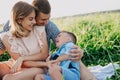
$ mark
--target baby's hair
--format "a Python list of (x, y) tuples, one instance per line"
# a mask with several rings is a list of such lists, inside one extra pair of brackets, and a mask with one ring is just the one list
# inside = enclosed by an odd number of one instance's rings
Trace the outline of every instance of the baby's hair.
[(74, 44), (76, 44), (77, 40), (77, 39), (74, 33), (67, 31), (62, 31), (59, 33), (67, 33), (71, 38)]

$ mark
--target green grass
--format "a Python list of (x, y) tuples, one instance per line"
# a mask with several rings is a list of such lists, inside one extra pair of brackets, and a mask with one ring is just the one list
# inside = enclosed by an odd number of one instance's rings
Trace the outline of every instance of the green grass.
[[(89, 15), (81, 16), (72, 17), (68, 17), (57, 19), (53, 19), (54, 22), (58, 25), (61, 30), (65, 30), (70, 31), (76, 34), (77, 36), (78, 42), (77, 40), (77, 45), (81, 47), (84, 51), (84, 57), (82, 59), (86, 66), (91, 66), (100, 65), (104, 66), (110, 63), (115, 63), (116, 61), (119, 65), (120, 63), (120, 12), (117, 12), (113, 13), (98, 13)], [(106, 79), (109, 80), (119, 80), (120, 78), (119, 73), (120, 75), (120, 67), (116, 72), (116, 74), (110, 79)]]
[[(115, 63), (115, 62), (119, 64), (120, 66), (120, 12), (117, 12), (113, 13), (99, 13), (82, 16), (66, 17), (64, 18), (52, 19), (56, 24), (57, 25), (58, 25), (61, 30), (65, 30), (70, 31), (76, 34), (78, 39), (77, 44), (79, 46), (84, 50), (84, 55), (82, 59), (83, 63), (87, 66), (91, 66), (100, 65), (104, 66), (110, 63)], [(114, 76), (111, 76), (113, 77), (109, 79), (109, 78), (105, 80), (120, 80), (120, 67), (116, 72)], [(0, 61), (6, 60), (10, 57), (6, 52), (4, 55), (0, 56)], [(51, 53), (55, 51), (56, 49), (54, 45), (52, 43), (51, 49), (52, 49)]]

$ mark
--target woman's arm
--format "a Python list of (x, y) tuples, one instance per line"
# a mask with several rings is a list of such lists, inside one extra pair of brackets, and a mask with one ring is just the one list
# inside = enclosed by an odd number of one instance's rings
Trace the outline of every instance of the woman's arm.
[[(41, 61), (39, 65), (37, 61), (31, 61), (31, 60), (33, 60), (33, 56), (34, 56), (34, 58), (36, 59), (36, 57), (38, 57), (39, 62), (40, 60), (46, 60), (47, 57), (48, 57), (49, 54), (48, 54), (48, 45), (47, 46), (46, 33), (45, 32), (42, 35), (43, 46), (41, 51), (40, 54), (39, 53), (38, 54), (34, 54), (29, 56), (29, 59), (27, 59), (28, 57), (26, 57), (25, 61), (23, 62), (23, 65), (24, 67), (33, 67), (34, 66), (35, 67), (36, 66), (37, 67), (37, 66), (39, 67), (43, 65), (44, 66), (45, 64), (44, 63), (42, 64), (42, 62)], [(26, 60), (30, 60), (30, 61), (26, 61)], [(31, 64), (31, 62), (34, 64)], [(41, 65), (40, 65), (41, 64)]]
[(9, 37), (6, 35), (5, 34), (2, 40), (3, 43), (6, 49), (10, 55), (15, 61), (17, 59), (21, 56), (17, 53), (15, 53), (10, 50), (11, 46), (9, 42), (8, 43)]
[[(48, 56), (48, 48), (46, 39), (46, 35), (47, 34), (43, 33), (42, 36), (45, 36), (45, 38), (42, 37), (43, 44), (44, 44), (42, 49), (41, 52), (28, 56), (22, 57), (23, 59), (23, 61), (34, 60), (46, 60), (46, 59)], [(8, 41), (8, 36), (4, 36), (3, 39), (3, 43), (5, 46), (7, 50), (13, 59), (16, 60), (19, 58), (21, 58), (21, 55), (19, 53), (15, 53), (11, 52), (10, 48), (11, 46), (9, 42)], [(28, 66), (24, 64), (26, 67)], [(30, 62), (29, 64), (31, 64)], [(27, 64), (28, 64), (28, 63), (27, 62)], [(30, 67), (30, 66), (29, 65), (29, 67)]]
[(43, 45), (39, 53), (33, 54), (34, 55), (24, 56), (23, 59), (24, 61), (31, 60), (46, 60), (48, 56), (49, 55), (47, 42), (46, 37), (46, 33), (44, 32), (41, 34), (42, 38), (41, 39), (43, 43)]
[[(47, 67), (47, 63), (43, 61), (25, 61), (22, 66), (24, 68), (25, 68), (28, 67), (26, 68), (37, 67)], [(26, 65), (27, 65), (28, 66), (26, 66)]]

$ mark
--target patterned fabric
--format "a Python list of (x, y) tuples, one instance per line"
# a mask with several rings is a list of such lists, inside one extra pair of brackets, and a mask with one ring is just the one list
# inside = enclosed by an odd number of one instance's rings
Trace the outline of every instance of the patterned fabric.
[[(45, 27), (47, 38), (48, 46), (50, 51), (50, 40), (52, 39), (55, 44), (55, 39), (59, 33), (60, 32), (58, 28), (57, 27), (53, 22), (49, 21), (47, 25)], [(0, 32), (0, 33), (5, 32), (9, 30), (9, 20), (4, 26), (3, 31)], [(6, 49), (5, 48), (0, 38), (0, 49), (2, 50)]]
[[(7, 21), (3, 28), (3, 29), (0, 33), (0, 34), (4, 32), (7, 32), (9, 29), (9, 21)], [(4, 50), (5, 48), (0, 38), (0, 50)]]
[(2, 42), (1, 37), (0, 39), (0, 50), (4, 50), (5, 48)]

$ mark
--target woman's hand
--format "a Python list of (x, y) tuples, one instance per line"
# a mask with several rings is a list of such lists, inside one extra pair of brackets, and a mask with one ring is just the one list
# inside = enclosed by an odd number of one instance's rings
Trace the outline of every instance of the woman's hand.
[(77, 61), (81, 60), (81, 59), (83, 56), (83, 50), (79, 48), (79, 47), (75, 45), (75, 46), (72, 47), (72, 50), (68, 51), (72, 54), (70, 54), (72, 62), (73, 61)]
[(14, 73), (20, 70), (21, 70), (21, 68), (23, 61), (23, 57), (19, 57), (16, 61), (14, 65), (13, 65), (11, 69), (11, 73)]

